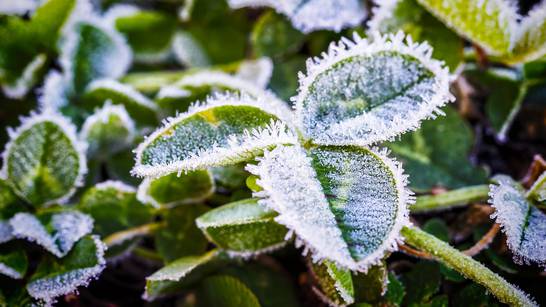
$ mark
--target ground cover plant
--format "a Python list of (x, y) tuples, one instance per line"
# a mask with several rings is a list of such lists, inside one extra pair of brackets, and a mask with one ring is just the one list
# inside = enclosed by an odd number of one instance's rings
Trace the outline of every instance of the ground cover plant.
[(544, 292), (546, 253), (546, 44), (546, 1), (402, 0), (374, 1), (167, 0), (163, 1), (9, 0), (0, 2), (0, 144), (3, 149), (0, 173), (0, 304), (9, 306), (541, 306), (546, 300)]

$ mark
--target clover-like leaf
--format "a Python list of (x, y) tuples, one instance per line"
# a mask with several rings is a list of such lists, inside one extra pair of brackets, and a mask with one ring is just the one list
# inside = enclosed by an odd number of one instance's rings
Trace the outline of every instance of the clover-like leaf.
[(525, 193), (519, 184), (507, 176), (499, 175), (493, 178), (496, 183), (490, 186), (490, 203), (495, 209), (495, 213), (492, 215), (501, 226), (507, 238), (507, 243), (514, 256), (514, 260), (519, 263), (537, 263), (543, 266), (546, 262), (546, 215), (533, 205), (532, 201), (526, 198)]
[(200, 279), (216, 270), (219, 266), (225, 262), (225, 255), (221, 252), (217, 250), (212, 250), (200, 256), (189, 256), (181, 258), (167, 265), (150, 276), (146, 278), (146, 288), (143, 297), (147, 300), (152, 300), (158, 297), (173, 293), (177, 293), (180, 289), (199, 281)]
[(106, 104), (101, 108), (96, 110), (94, 114), (88, 117), (85, 121), (80, 132), (80, 138), (87, 141), (88, 145), (88, 150), (87, 152), (89, 156), (102, 156), (115, 153), (131, 145), (136, 135), (135, 122), (131, 119), (123, 105), (116, 105)]
[(136, 148), (136, 164), (132, 172), (139, 176), (158, 177), (175, 172), (189, 171), (214, 166), (219, 166), (233, 164), (247, 160), (278, 144), (293, 144), (297, 142), (295, 135), (289, 131), (285, 125), (277, 121), (277, 109), (273, 108), (264, 101), (255, 99), (248, 96), (218, 96), (208, 101), (206, 105), (198, 105), (192, 108), (187, 112), (166, 121), (165, 125), (152, 134)]
[(111, 79), (100, 79), (92, 82), (88, 85), (83, 96), (84, 101), (87, 108), (90, 109), (97, 106), (101, 106), (105, 101), (109, 101), (113, 104), (118, 105), (123, 105), (131, 117), (135, 120), (137, 124), (154, 126), (158, 123), (157, 116), (157, 106), (145, 96), (134, 89), (130, 86)]
[(322, 297), (324, 301), (332, 305), (339, 306), (345, 306), (355, 303), (354, 288), (351, 272), (349, 270), (338, 267), (335, 263), (326, 260), (321, 263), (311, 263), (311, 270), (320, 287), (320, 290), (316, 289), (316, 293)]
[(181, 204), (197, 203), (209, 197), (214, 191), (214, 181), (211, 173), (206, 170), (199, 170), (179, 174), (174, 173), (154, 179), (150, 178), (145, 178), (139, 186), (137, 195), (139, 200), (145, 203), (149, 203), (157, 207), (165, 206), (170, 207)]
[(98, 277), (105, 267), (104, 253), (105, 245), (95, 236), (86, 236), (79, 241), (68, 255), (61, 259), (56, 259), (52, 257), (45, 258), (38, 266), (35, 273), (31, 277), (26, 287), (29, 294), (34, 298), (42, 301), (47, 305), (51, 305), (56, 297), (68, 294), (76, 291), (77, 287), (86, 286), (93, 279)]
[(197, 293), (197, 297), (203, 305), (201, 306), (213, 306), (236, 307), (259, 307), (261, 306), (259, 301), (255, 294), (241, 281), (235, 277), (227, 275), (216, 275), (204, 279)]
[(406, 188), (406, 177), (397, 163), (387, 157), (385, 152), (372, 150), (362, 147), (345, 147), (323, 146), (310, 149), (309, 153), (296, 146), (281, 146), (269, 152), (265, 152), (258, 165), (248, 165), (247, 169), (260, 178), (256, 182), (264, 191), (255, 192), (255, 196), (264, 198), (259, 202), (280, 214), (275, 220), (292, 230), (297, 236), (299, 242), (305, 244), (307, 249), (311, 250), (315, 261), (327, 259), (342, 267), (354, 270), (365, 271), (373, 264), (377, 263), (388, 251), (395, 250), (400, 239), (400, 229), (408, 223), (408, 203), (412, 200)]
[(57, 257), (63, 257), (70, 252), (75, 243), (84, 236), (90, 233), (93, 228), (93, 219), (87, 215), (77, 211), (61, 211), (53, 210), (39, 213), (35, 215), (28, 213), (19, 213), (12, 217), (9, 222), (15, 237), (33, 242), (41, 246)]
[(371, 42), (367, 39), (362, 39), (355, 34), (354, 42), (344, 39), (337, 44), (331, 44), (328, 53), (307, 62), (307, 75), (301, 75), (299, 93), (295, 98), (297, 122), (305, 136), (316, 143), (326, 145), (358, 145), (363, 146), (390, 139), (409, 130), (415, 130), (421, 121), (440, 112), (439, 108), (453, 98), (449, 91), (449, 72), (440, 62), (430, 58), (432, 51), (427, 44), (417, 44), (400, 32), (395, 35), (380, 36), (376, 35)]
[(367, 16), (363, 2), (355, 0), (335, 1), (337, 0), (309, 0), (311, 1), (297, 0), (280, 1), (274, 0), (228, 0), (229, 5), (233, 8), (267, 6), (271, 7), (279, 13), (286, 15), (291, 21), (295, 28), (305, 33), (308, 33), (317, 30), (332, 30), (338, 32), (344, 28), (356, 26)]
[(28, 260), (25, 252), (20, 248), (7, 247), (3, 249), (0, 253), (0, 273), (14, 279), (21, 279), (25, 276), (28, 266)]
[(202, 230), (209, 240), (221, 248), (227, 250), (230, 254), (239, 256), (246, 257), (274, 250), (285, 245), (285, 237), (287, 233), (287, 229), (273, 220), (278, 213), (266, 209), (259, 205), (256, 199), (246, 199), (239, 201), (230, 203), (214, 209), (201, 216), (195, 221), (198, 227)]
[(4, 163), (2, 171), (2, 175), (17, 195), (35, 206), (66, 201), (74, 192), (76, 187), (81, 185), (83, 177), (86, 172), (85, 145), (77, 140), (75, 127), (63, 117), (55, 114), (46, 113), (32, 115), (28, 118), (23, 119), (22, 123), (16, 130), (9, 130), (10, 141), (6, 146), (3, 156)]

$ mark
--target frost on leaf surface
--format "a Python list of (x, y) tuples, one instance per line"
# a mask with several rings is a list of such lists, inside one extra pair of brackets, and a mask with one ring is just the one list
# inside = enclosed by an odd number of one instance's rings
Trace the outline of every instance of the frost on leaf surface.
[[(348, 270), (337, 267), (333, 262), (325, 260), (321, 263), (310, 263), (311, 272), (320, 286), (322, 292), (318, 295), (323, 296), (324, 301), (336, 306), (345, 306), (353, 304), (355, 301), (355, 292), (351, 272)], [(318, 289), (314, 290), (318, 292)]]
[(311, 32), (317, 30), (332, 30), (338, 32), (344, 28), (356, 26), (366, 18), (366, 11), (363, 2), (356, 0), (346, 0), (342, 1), (334, 0), (288, 0), (284, 1), (274, 0), (228, 0), (229, 5), (233, 8), (269, 6), (278, 12), (287, 16), (291, 21), (295, 28), (305, 33)]
[(493, 178), (496, 183), (490, 186), (490, 202), (495, 209), (495, 213), (492, 215), (501, 226), (507, 238), (507, 243), (517, 262), (529, 264), (530, 263), (537, 263), (544, 266), (546, 259), (546, 215), (532, 204), (534, 203), (525, 197), (525, 193), (518, 183), (507, 176), (500, 175)]
[(383, 36), (375, 35), (372, 42), (355, 35), (354, 42), (343, 38), (339, 43), (330, 45), (329, 52), (322, 57), (307, 60), (307, 75), (301, 75), (299, 93), (295, 98), (297, 122), (305, 135), (316, 143), (327, 145), (367, 145), (377, 142), (391, 139), (400, 134), (417, 128), (422, 120), (434, 116), (435, 112), (440, 113), (439, 108), (452, 99), (449, 89), (449, 74), (447, 68), (443, 67), (441, 62), (431, 59), (432, 50), (426, 43), (420, 44), (413, 43), (410, 37), (405, 37), (400, 31), (399, 34)]
[(408, 212), (407, 205), (412, 200), (405, 188), (406, 178), (398, 164), (388, 158), (384, 152), (377, 152), (361, 147), (318, 147), (311, 150), (308, 154), (298, 147), (284, 146), (265, 153), (257, 166), (247, 166), (248, 170), (260, 178), (256, 183), (264, 189), (254, 195), (263, 198), (260, 203), (280, 214), (275, 220), (286, 226), (296, 234), (299, 240), (312, 252), (314, 261), (328, 259), (343, 267), (353, 270), (366, 271), (368, 267), (380, 260), (387, 251), (395, 250), (398, 242), (400, 228), (408, 223)]
[(97, 277), (105, 267), (104, 251), (106, 246), (99, 240), (97, 236), (86, 236), (79, 241), (68, 255), (61, 259), (57, 259), (53, 257), (46, 257), (38, 266), (35, 273), (31, 277), (29, 282), (26, 287), (28, 292), (32, 297), (41, 301), (49, 306), (55, 302), (55, 298), (64, 295), (72, 293), (79, 287), (88, 285), (91, 280)]
[(540, 4), (536, 5), (522, 21), (517, 30), (513, 42), (511, 51), (514, 57), (508, 60), (515, 63), (529, 61), (537, 59), (546, 55), (546, 2), (542, 1)]
[(18, 238), (27, 240), (35, 243), (43, 247), (57, 257), (62, 257), (66, 255), (80, 238), (91, 232), (93, 225), (93, 219), (87, 215), (76, 211), (66, 211), (64, 212), (44, 212), (37, 215), (33, 215), (29, 213), (19, 213), (10, 219), (10, 225), (13, 230), (13, 235)]
[(3, 155), (4, 165), (2, 171), (2, 175), (17, 195), (36, 206), (64, 201), (73, 194), (75, 188), (81, 184), (82, 178), (86, 171), (85, 145), (79, 142), (76, 136), (75, 127), (62, 116), (51, 113), (43, 113), (23, 119), (21, 126), (14, 130), (9, 130), (10, 141), (7, 145)]
[(267, 102), (244, 96), (218, 96), (210, 100), (206, 104), (193, 106), (189, 111), (178, 116), (167, 120), (164, 126), (148, 137), (136, 150), (136, 165), (132, 172), (139, 176), (158, 177), (175, 172), (189, 171), (214, 166), (219, 166), (233, 164), (247, 160), (278, 144), (292, 144), (297, 142), (296, 138), (283, 123), (279, 122), (276, 115), (268, 112)]

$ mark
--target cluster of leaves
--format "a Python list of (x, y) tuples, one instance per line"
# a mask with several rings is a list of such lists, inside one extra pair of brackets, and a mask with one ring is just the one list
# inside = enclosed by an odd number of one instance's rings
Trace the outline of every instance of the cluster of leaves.
[[(473, 1), (381, 0), (371, 9), (361, 0), (227, 0), (166, 1), (138, 6), (103, 0), (100, 8), (85, 0), (25, 1), (0, 2), (0, 83), (2, 90), (1, 125), (14, 124), (0, 140), (3, 147), (0, 187), (0, 303), (11, 306), (49, 305), (99, 277), (106, 267), (114, 267), (135, 257), (146, 260), (151, 273), (145, 276), (144, 299), (195, 306), (299, 306), (303, 298), (313, 304), (317, 299), (331, 305), (454, 305), (537, 304), (532, 299), (483, 266), (439, 241), (460, 243), (442, 218), (427, 220), (416, 213), (489, 199), (496, 223), (500, 224), (507, 241), (493, 243), (510, 249), (516, 263), (545, 265), (546, 253), (546, 172), (536, 175), (524, 186), (507, 176), (494, 176), (487, 188), (489, 172), (468, 160), (476, 140), (469, 122), (453, 107), (444, 105), (458, 97), (459, 106), (471, 99), (465, 85), (485, 95), (484, 119), (480, 121), (498, 144), (509, 143), (509, 130), (524, 102), (546, 85), (546, 4), (540, 4), (522, 18), (514, 5), (498, 0)], [(393, 254), (405, 240), (410, 245), (434, 255), (444, 264), (421, 261), (407, 269)], [(520, 270), (490, 247), (479, 258), (514, 276)], [(410, 220), (410, 210), (425, 231), (440, 239), (421, 240)], [(454, 284), (457, 291), (447, 292), (439, 286), (444, 282)], [(474, 231), (478, 248), (485, 231), (480, 228)], [(302, 273), (298, 280), (304, 291), (296, 291), (294, 275)], [(462, 189), (432, 196), (437, 189)], [(456, 98), (450, 93), (450, 85), (460, 88)], [(471, 224), (464, 213), (461, 224)]]

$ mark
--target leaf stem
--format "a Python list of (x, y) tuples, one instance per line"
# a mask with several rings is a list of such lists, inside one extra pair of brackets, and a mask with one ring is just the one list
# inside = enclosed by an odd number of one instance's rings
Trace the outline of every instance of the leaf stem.
[(418, 196), (414, 205), (410, 206), (411, 213), (423, 213), (431, 211), (450, 209), (451, 208), (461, 206), (473, 202), (486, 200), (488, 197), (489, 189), (489, 185), (478, 185), (461, 188), (435, 195), (430, 195)]
[(462, 274), (467, 278), (471, 279), (487, 288), (499, 301), (512, 306), (538, 306), (528, 295), (509, 283), (504, 279), (480, 263), (432, 235), (416, 227), (405, 227), (400, 231), (407, 243), (417, 248), (430, 254), (437, 260)]

